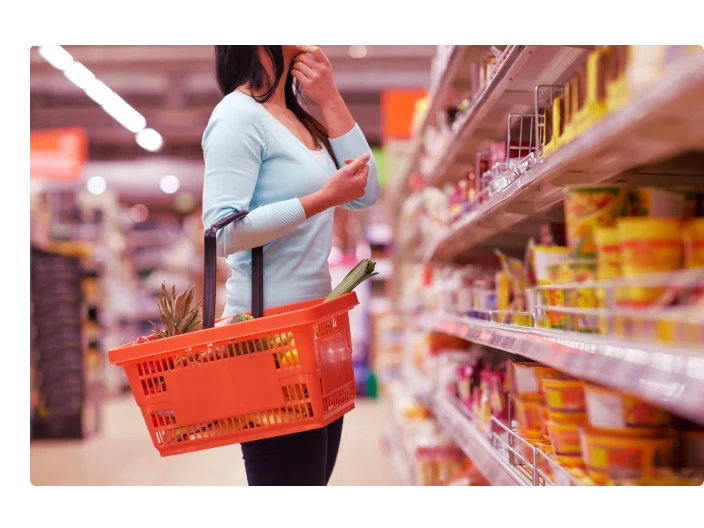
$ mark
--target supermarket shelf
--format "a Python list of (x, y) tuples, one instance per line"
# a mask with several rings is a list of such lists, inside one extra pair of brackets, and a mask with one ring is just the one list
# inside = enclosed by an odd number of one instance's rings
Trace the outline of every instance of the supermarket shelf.
[(455, 399), (439, 391), (433, 400), (432, 409), (439, 422), (452, 437), (457, 444), (473, 462), (477, 468), (493, 486), (521, 486), (530, 485), (529, 481), (514, 468), (502, 459), (500, 455), (490, 444), (488, 438), (466, 414)]
[(507, 325), (463, 317), (439, 314), (432, 316), (426, 315), (418, 319), (421, 326), (462, 338), (472, 342), (514, 353), (561, 370), (571, 375), (633, 394), (645, 400), (698, 423), (704, 424), (704, 355), (701, 350), (683, 349), (621, 341), (608, 337)]
[(409, 181), (410, 176), (417, 168), (423, 149), (423, 139), (428, 126), (436, 121), (440, 112), (455, 102), (452, 100), (456, 88), (469, 86), (469, 68), (463, 68), (471, 60), (481, 60), (482, 56), (490, 51), (491, 45), (455, 45), (449, 54), (442, 74), (436, 88), (430, 96), (431, 100), (430, 105), (422, 122), (412, 140), (406, 168), (402, 178), (404, 185)]
[(442, 390), (435, 391), (432, 382), (415, 369), (407, 366), (404, 372), (404, 377), (408, 385), (418, 398), (428, 403), (441, 426), (452, 437), (455, 442), (472, 461), (488, 481), (494, 486), (521, 485), (529, 485), (529, 481), (503, 460), (497, 451), (493, 449), (486, 434), (480, 430), (472, 418), (465, 413), (457, 402)]
[[(704, 137), (698, 124), (704, 119), (704, 107), (700, 95), (704, 87), (704, 59), (697, 57), (685, 61), (671, 69), (666, 78), (623, 108), (611, 114), (569, 144), (560, 148), (551, 156), (530, 169), (521, 177), (457, 222), (427, 248), (423, 257), (424, 262), (454, 258), (534, 216), (542, 214), (561, 200), (564, 186), (577, 183), (596, 183), (607, 180), (634, 168), (654, 163), (691, 151), (704, 149)], [(647, 185), (662, 179), (664, 172), (650, 174), (642, 172), (624, 176)], [(679, 170), (690, 175), (665, 174), (670, 181), (681, 179), (680, 185), (690, 184), (692, 180), (691, 167)]]
[(407, 486), (412, 486), (416, 485), (411, 464), (412, 459), (404, 446), (399, 434), (399, 429), (397, 421), (393, 417), (392, 411), (387, 410), (387, 427), (386, 436), (393, 465), (400, 485)]
[(426, 178), (430, 185), (440, 186), (448, 181), (456, 179), (466, 174), (467, 170), (474, 167), (476, 153), (495, 141), (506, 138), (506, 117), (512, 113), (532, 113), (533, 100), (535, 86), (542, 84), (564, 84), (588, 56), (589, 49), (571, 46), (516, 46), (509, 51), (504, 62), (474, 103), (472, 107), (454, 127), (455, 131), (446, 150), (429, 172)]

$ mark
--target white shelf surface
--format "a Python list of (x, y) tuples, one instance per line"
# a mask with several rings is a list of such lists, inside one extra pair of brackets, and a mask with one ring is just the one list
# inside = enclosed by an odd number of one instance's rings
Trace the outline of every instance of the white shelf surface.
[[(685, 152), (704, 149), (704, 129), (700, 126), (704, 118), (704, 101), (701, 96), (704, 86), (704, 58), (696, 56), (674, 65), (663, 79), (622, 108), (608, 115), (585, 132), (530, 169), (519, 178), (462, 218), (435, 239), (425, 251), (423, 262), (451, 259), (482, 243), (492, 236), (505, 232), (531, 217), (538, 217), (562, 199), (564, 186), (571, 184), (589, 184), (604, 181), (638, 167), (658, 162)], [(635, 173), (630, 176), (631, 181), (640, 185), (651, 185), (664, 175)], [(691, 182), (692, 175), (667, 174), (668, 181), (684, 186)], [(691, 173), (691, 167), (686, 167), (681, 171)]]
[(614, 388), (634, 395), (683, 417), (704, 425), (704, 350), (671, 347), (620, 341), (610, 337), (583, 334), (571, 332), (530, 328), (508, 325), (464, 317), (438, 314), (419, 318), (420, 325), (477, 343), (517, 354), (563, 371), (575, 377)]

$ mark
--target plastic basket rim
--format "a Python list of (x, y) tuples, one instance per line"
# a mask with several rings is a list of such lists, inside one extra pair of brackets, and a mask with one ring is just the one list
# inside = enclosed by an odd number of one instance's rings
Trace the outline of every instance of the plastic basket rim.
[[(120, 366), (130, 363), (151, 358), (172, 352), (177, 352), (188, 347), (206, 346), (209, 342), (235, 338), (245, 339), (251, 336), (268, 332), (275, 332), (277, 328), (285, 329), (314, 323), (349, 311), (359, 304), (356, 293), (352, 292), (324, 303), (324, 297), (307, 300), (267, 309), (279, 311), (288, 306), (301, 307), (252, 320), (239, 322), (235, 325), (216, 326), (212, 328), (182, 335), (159, 339), (153, 339), (145, 343), (130, 342), (108, 350), (109, 364)], [(220, 318), (215, 323), (224, 319)]]

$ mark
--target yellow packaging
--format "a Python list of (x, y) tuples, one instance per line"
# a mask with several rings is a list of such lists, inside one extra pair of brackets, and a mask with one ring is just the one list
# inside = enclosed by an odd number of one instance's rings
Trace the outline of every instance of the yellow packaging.
[[(566, 247), (550, 246), (533, 246), (532, 251), (533, 267), (537, 284), (543, 286), (555, 284), (551, 276), (550, 271), (551, 266), (563, 263), (568, 259), (569, 251)], [(551, 305), (554, 300), (553, 290), (541, 290), (541, 304), (546, 305)], [(549, 328), (553, 327), (551, 317), (546, 317), (543, 326)]]
[[(565, 283), (573, 283), (592, 282), (596, 280), (597, 268), (597, 263), (593, 260), (582, 259), (580, 260), (573, 260), (566, 263), (562, 264), (561, 280)], [(572, 288), (565, 290), (566, 307), (575, 308), (592, 309), (597, 308), (597, 300), (596, 289), (592, 287), (576, 289)], [(596, 316), (572, 314), (568, 318), (568, 329), (581, 332), (596, 332), (598, 327)]]
[(562, 412), (584, 412), (586, 407), (583, 384), (581, 380), (562, 379), (547, 377), (542, 380), (543, 392), (547, 407), (553, 411)]
[(508, 274), (504, 271), (497, 272), (495, 277), (496, 287), (497, 309), (500, 311), (504, 311), (509, 310), (510, 304), (511, 283)]
[(684, 265), (688, 268), (700, 267), (704, 266), (704, 218), (697, 218), (686, 221), (682, 227), (682, 239), (684, 255)]
[[(556, 329), (567, 329), (568, 323), (568, 315), (562, 312), (545, 310), (545, 319), (541, 326)], [(551, 289), (547, 291), (547, 299), (542, 300), (546, 305), (559, 308), (566, 307), (565, 290), (559, 289)], [(561, 262), (547, 267), (550, 284), (563, 284), (567, 282), (567, 278), (563, 277), (563, 266)]]
[(625, 185), (591, 185), (589, 186), (571, 186), (567, 188), (567, 193), (564, 203), (568, 244), (569, 248), (575, 257), (582, 258), (594, 258), (596, 254), (596, 245), (594, 239), (594, 230), (598, 227), (614, 225), (616, 219), (625, 213), (627, 198), (627, 189)]
[(548, 421), (546, 425), (548, 430), (552, 447), (555, 454), (561, 456), (577, 456), (581, 457), (581, 449), (580, 432), (581, 426), (577, 424)]
[(671, 466), (674, 462), (676, 439), (674, 435), (652, 438), (630, 437), (615, 436), (597, 432), (586, 428), (581, 431), (582, 456), (592, 478), (603, 485), (609, 477), (639, 476), (643, 471), (656, 467)]
[(639, 188), (629, 194), (630, 200), (629, 215), (638, 217), (683, 219), (685, 206), (685, 195), (682, 193), (659, 188)]
[[(620, 242), (618, 234), (618, 230), (614, 227), (600, 227), (595, 230), (594, 236), (597, 249), (597, 280), (602, 281), (615, 279), (621, 276), (621, 257)], [(600, 308), (607, 308), (607, 291), (599, 287), (595, 292), (597, 300), (597, 306)], [(623, 288), (615, 288), (615, 291), (609, 292), (614, 296), (611, 302), (623, 303), (625, 299)], [(599, 333), (603, 335), (608, 335), (608, 320), (603, 317), (599, 317)]]
[(539, 403), (519, 398), (515, 399), (516, 416), (519, 426), (519, 430), (526, 439), (540, 439), (544, 438), (543, 429), (543, 405)]
[(534, 402), (543, 404), (544, 399), (542, 389), (542, 379), (549, 376), (551, 377), (566, 376), (554, 368), (543, 366), (537, 363), (525, 362), (516, 362), (512, 364), (513, 366), (513, 379), (515, 391), (521, 400)]
[[(678, 270), (681, 266), (682, 260), (681, 221), (676, 219), (632, 218), (620, 218), (617, 223), (617, 227), (620, 241), (622, 262), (622, 272), (624, 277), (632, 277), (644, 274)], [(632, 286), (628, 286), (624, 293), (630, 305), (649, 305), (656, 301), (666, 288)]]

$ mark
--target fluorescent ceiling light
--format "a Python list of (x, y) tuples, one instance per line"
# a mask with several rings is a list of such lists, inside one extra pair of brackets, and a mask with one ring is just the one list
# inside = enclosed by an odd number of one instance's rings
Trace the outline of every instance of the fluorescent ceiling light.
[(98, 104), (117, 121), (128, 130), (137, 135), (136, 139), (138, 144), (146, 150), (154, 152), (159, 150), (163, 144), (163, 137), (153, 129), (146, 129), (147, 119), (101, 81), (96, 78), (92, 72), (79, 62), (75, 61), (71, 55), (63, 48), (57, 45), (44, 45), (39, 48), (39, 54), (53, 66), (62, 71), (68, 80), (85, 91), (86, 95)]
[(57, 45), (45, 45), (40, 47), (38, 51), (41, 56), (54, 67), (62, 71), (69, 67), (74, 61), (72, 56), (63, 48)]
[(180, 187), (180, 183), (179, 179), (175, 176), (171, 175), (167, 175), (162, 178), (160, 182), (160, 187), (163, 192), (167, 194), (175, 194)]
[(146, 126), (146, 119), (138, 112), (115, 93), (115, 96), (111, 98), (102, 106), (105, 111), (126, 128), (135, 134), (143, 130)]
[(74, 61), (64, 70), (64, 74), (68, 80), (83, 90), (87, 89), (95, 80), (94, 74), (79, 62)]
[(98, 104), (102, 106), (109, 101), (108, 100), (116, 95), (110, 88), (101, 81), (94, 79), (85, 89), (86, 94)]
[(136, 134), (136, 140), (139, 146), (140, 146), (146, 150), (153, 152), (160, 150), (163, 145), (163, 138), (158, 132), (150, 128), (146, 128)]
[(102, 194), (106, 191), (107, 187), (107, 182), (103, 177), (99, 176), (93, 176), (87, 180), (86, 185), (87, 189), (90, 193), (94, 195), (98, 195)]

